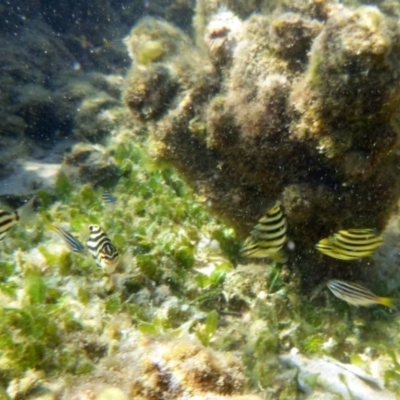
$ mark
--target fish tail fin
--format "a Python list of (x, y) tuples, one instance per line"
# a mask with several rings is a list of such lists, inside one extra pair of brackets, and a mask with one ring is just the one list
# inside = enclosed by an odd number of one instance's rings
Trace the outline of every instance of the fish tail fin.
[(282, 250), (278, 250), (277, 252), (270, 255), (269, 258), (278, 263), (280, 263), (282, 264), (287, 262), (288, 260), (287, 256), (283, 250), (281, 249)]
[(16, 211), (19, 218), (19, 221), (24, 224), (32, 220), (35, 215), (35, 206), (34, 208), (36, 197), (34, 196)]
[(393, 298), (384, 297), (380, 297), (379, 299), (379, 303), (392, 309), (397, 309), (395, 302), (397, 300)]

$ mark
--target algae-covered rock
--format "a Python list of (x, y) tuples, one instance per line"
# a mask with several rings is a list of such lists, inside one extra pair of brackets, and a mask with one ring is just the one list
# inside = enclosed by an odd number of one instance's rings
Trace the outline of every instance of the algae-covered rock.
[(242, 26), (242, 21), (233, 13), (223, 8), (221, 11), (215, 14), (205, 29), (204, 42), (215, 64), (220, 67), (226, 63), (231, 62), (233, 55)]
[[(154, 156), (173, 165), (185, 175), (188, 181), (208, 202), (213, 211), (234, 227), (239, 235), (244, 237), (273, 202), (279, 199), (283, 202), (288, 222), (288, 235), (292, 242), (291, 265), (296, 264), (303, 272), (303, 278), (311, 283), (330, 275), (348, 277), (361, 275), (360, 262), (351, 269), (341, 267), (342, 263), (318, 254), (314, 247), (319, 240), (340, 229), (355, 228), (374, 228), (381, 231), (395, 208), (400, 192), (398, 175), (399, 159), (397, 153), (400, 87), (399, 66), (400, 54), (398, 25), (376, 7), (349, 8), (330, 2), (298, 2), (291, 4), (283, 2), (273, 13), (256, 14), (241, 20), (226, 10), (218, 11), (210, 4), (197, 5), (197, 22), (202, 18), (205, 41), (195, 46), (187, 36), (166, 23), (146, 19), (133, 28), (129, 40), (138, 50), (147, 40), (163, 40), (165, 52), (147, 65), (140, 64), (140, 57), (131, 49), (134, 63), (126, 81), (125, 101), (134, 116), (145, 122), (150, 135), (150, 148)], [(195, 35), (200, 36), (200, 24)]]
[[(389, 152), (397, 143), (397, 127), (392, 125), (392, 119), (396, 114), (399, 107), (398, 56), (400, 49), (398, 45), (399, 32), (391, 20), (386, 18), (376, 7), (363, 7), (354, 11), (346, 10), (336, 12), (329, 19), (321, 33), (315, 41), (311, 50), (309, 66), (304, 78), (306, 82), (301, 82), (298, 90), (304, 90), (305, 85), (310, 92), (303, 96), (294, 90), (294, 105), (302, 114), (301, 119), (296, 122), (300, 129), (296, 129), (294, 133), (315, 136), (319, 142), (318, 147), (322, 153), (333, 160), (345, 175), (353, 179), (360, 179), (374, 173), (377, 163), (384, 162)], [(301, 109), (301, 100), (305, 103)]]
[(98, 186), (113, 187), (117, 182), (121, 175), (119, 169), (108, 152), (99, 146), (95, 147), (91, 145), (82, 143), (74, 146), (70, 154), (67, 154), (64, 159), (61, 169), (62, 173), (66, 175), (70, 181), (75, 182), (88, 183), (95, 187)]
[(195, 341), (188, 339), (155, 340), (144, 336), (128, 342), (113, 356), (101, 363), (100, 367), (93, 376), (87, 376), (77, 380), (65, 394), (64, 399), (81, 399), (84, 392), (89, 395), (88, 399), (106, 399), (105, 393), (113, 391), (122, 399), (126, 397), (144, 400), (149, 400), (157, 398), (170, 399), (185, 399), (206, 398), (227, 399), (242, 394), (245, 380), (239, 360), (231, 354), (219, 352), (203, 347)]

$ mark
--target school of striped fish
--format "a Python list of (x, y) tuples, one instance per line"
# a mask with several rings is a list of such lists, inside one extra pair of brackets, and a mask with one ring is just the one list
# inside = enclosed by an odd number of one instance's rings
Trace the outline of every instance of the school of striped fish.
[[(114, 272), (118, 266), (119, 262), (119, 253), (107, 235), (99, 225), (89, 225), (90, 236), (86, 244), (89, 251), (98, 266), (102, 268), (106, 273), (110, 274)], [(3, 240), (9, 230), (19, 222), (25, 223), (34, 216), (34, 209), (35, 197), (34, 197), (17, 210), (0, 210), (0, 241)], [(62, 227), (47, 223), (46, 225), (48, 229), (56, 233), (64, 242), (71, 252), (85, 254), (85, 247), (76, 237)], [(118, 200), (110, 192), (104, 192), (102, 198), (105, 204), (113, 204)]]
[[(287, 227), (286, 219), (281, 204), (278, 200), (256, 224), (241, 248), (241, 255), (248, 258), (261, 258), (268, 257), (278, 262), (285, 262), (286, 258), (283, 252), (283, 246), (288, 240), (286, 235)], [(323, 254), (336, 259), (347, 261), (357, 260), (365, 257), (369, 257), (373, 254), (375, 250), (383, 244), (383, 238), (373, 230), (368, 228), (362, 229), (351, 228), (338, 231), (327, 238), (322, 239), (315, 245), (316, 249)], [(368, 289), (356, 283), (339, 280), (331, 280), (327, 282), (327, 286), (332, 293), (338, 298), (345, 301), (349, 304), (356, 306), (369, 306), (375, 304), (380, 304), (394, 309), (394, 300), (390, 298), (377, 296)]]
[[(274, 205), (268, 209), (265, 215), (260, 218), (241, 248), (241, 256), (248, 258), (269, 258), (282, 263), (287, 261), (283, 248), (287, 240), (287, 224), (285, 215), (280, 201), (276, 201)], [(371, 256), (377, 248), (383, 244), (383, 237), (368, 228), (360, 229), (352, 228), (350, 229), (342, 229), (328, 237), (320, 240), (315, 246), (318, 251), (325, 255), (339, 260), (350, 261)], [(327, 287), (336, 297), (354, 306), (369, 306), (375, 304), (380, 304), (394, 309), (394, 300), (390, 298), (377, 296), (368, 289), (356, 283), (333, 279), (327, 282)], [(97, 265), (110, 275), (115, 271), (119, 263), (119, 252), (103, 229), (98, 225), (89, 225), (90, 235), (86, 245)], [(4, 239), (8, 231), (19, 222), (26, 222), (34, 213), (35, 196), (17, 210), (0, 210), (0, 241)], [(62, 227), (49, 224), (49, 229), (57, 233), (71, 251), (77, 253), (85, 253), (85, 247), (76, 237)], [(102, 195), (103, 202), (107, 205), (113, 204), (118, 200), (112, 193), (105, 191)]]

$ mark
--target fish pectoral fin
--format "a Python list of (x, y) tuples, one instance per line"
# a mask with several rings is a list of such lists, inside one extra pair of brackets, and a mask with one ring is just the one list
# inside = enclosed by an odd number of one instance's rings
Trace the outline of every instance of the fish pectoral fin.
[(35, 215), (35, 202), (36, 198), (34, 195), (33, 197), (17, 210), (17, 212), (20, 222), (24, 224), (32, 220)]

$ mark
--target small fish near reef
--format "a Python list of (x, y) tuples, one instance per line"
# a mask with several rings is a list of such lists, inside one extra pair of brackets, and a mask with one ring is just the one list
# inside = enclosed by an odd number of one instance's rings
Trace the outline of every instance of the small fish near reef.
[(0, 210), (0, 242), (4, 238), (6, 234), (13, 226), (19, 222), (26, 223), (34, 214), (34, 203), (36, 198), (34, 197), (21, 207), (15, 211)]
[(328, 287), (333, 294), (340, 299), (345, 301), (350, 304), (356, 306), (356, 307), (361, 306), (367, 307), (376, 304), (380, 304), (388, 307), (394, 309), (396, 308), (394, 304), (394, 299), (386, 297), (380, 297), (371, 292), (370, 290), (360, 285), (355, 283), (338, 280), (330, 280), (327, 284)]
[(241, 253), (244, 257), (255, 258), (260, 258), (269, 257), (282, 262), (284, 261), (284, 255), (280, 252), (286, 240), (286, 235), (287, 225), (280, 201), (277, 201), (274, 206), (267, 211), (266, 215), (261, 218), (242, 246)]
[(377, 248), (383, 244), (383, 239), (380, 235), (376, 235), (372, 229), (350, 229), (346, 230), (341, 230), (328, 238), (323, 239), (317, 243), (315, 247), (322, 253), (331, 257), (343, 260), (356, 260), (365, 257), (371, 256)]
[(111, 192), (105, 191), (102, 195), (102, 199), (104, 203), (109, 205), (114, 204), (115, 204), (117, 200), (116, 198)]
[(62, 228), (57, 226), (51, 225), (50, 224), (50, 229), (57, 233), (60, 236), (71, 251), (77, 253), (83, 253), (85, 249), (82, 243), (71, 234)]
[(104, 231), (97, 225), (90, 225), (89, 228), (91, 233), (88, 241), (87, 242), (87, 246), (94, 259), (96, 260), (96, 264), (100, 267), (104, 269), (106, 273), (110, 273), (114, 272), (118, 264), (119, 260), (119, 254), (116, 248), (111, 241)]

